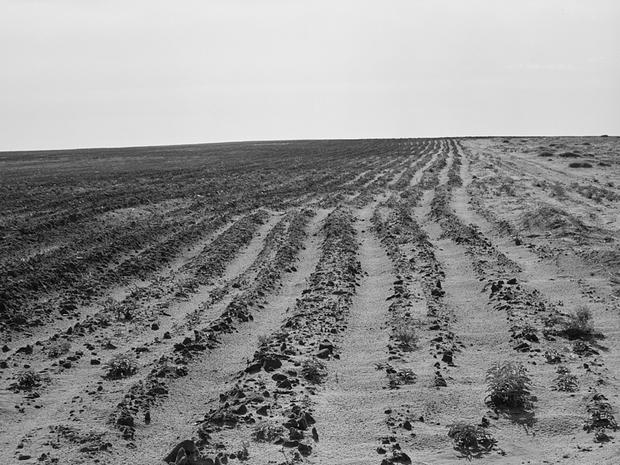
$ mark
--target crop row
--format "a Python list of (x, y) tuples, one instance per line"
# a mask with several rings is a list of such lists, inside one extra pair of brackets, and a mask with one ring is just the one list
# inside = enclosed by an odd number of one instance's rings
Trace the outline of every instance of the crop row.
[[(161, 321), (168, 308), (178, 297), (175, 291), (178, 287), (167, 282), (168, 276), (155, 280), (146, 286), (137, 288), (121, 301), (107, 301), (98, 312), (80, 320), (62, 332), (53, 334), (49, 339), (19, 348), (4, 360), (6, 367), (13, 359), (13, 365), (18, 366), (27, 359), (30, 371), (43, 373), (48, 369), (61, 373), (80, 366), (84, 353), (84, 349), (71, 351), (79, 341), (91, 353), (91, 362), (99, 363), (97, 354), (99, 347), (110, 354), (118, 354), (111, 342), (119, 343), (118, 334), (125, 334), (126, 344), (136, 339), (140, 334), (156, 328), (170, 335), (165, 317), (163, 325)], [(225, 230), (206, 246), (201, 255), (202, 262), (209, 257), (222, 273), (227, 264), (233, 259), (255, 234), (258, 227), (265, 219), (266, 212), (259, 211), (238, 220)], [(264, 250), (270, 251), (279, 245), (285, 235), (290, 215), (281, 219), (282, 226), (276, 234), (265, 240)], [(194, 276), (182, 278), (183, 281), (196, 280)], [(266, 258), (255, 260), (262, 263)], [(41, 359), (43, 353), (48, 355)], [(91, 367), (91, 371), (99, 368)]]
[[(488, 304), (494, 309), (505, 313), (510, 325), (510, 339), (516, 352), (539, 360), (540, 364), (558, 364), (555, 391), (571, 391), (578, 390), (578, 378), (568, 369), (568, 361), (564, 355), (562, 339), (573, 340), (572, 350), (576, 357), (586, 358), (598, 355), (596, 339), (604, 337), (592, 329), (589, 312), (585, 309), (566, 314), (559, 311), (558, 306), (545, 299), (540, 292), (519, 282), (515, 275), (521, 268), (501, 252), (474, 226), (464, 224), (454, 213), (449, 205), (452, 186), (460, 184), (454, 181), (438, 188), (432, 203), (432, 214), (441, 225), (444, 235), (464, 246), (474, 262), (474, 269), (479, 279), (485, 282), (485, 288), (488, 292)], [(589, 413), (584, 423), (584, 429), (595, 432), (595, 440), (601, 442), (608, 440), (605, 430), (615, 430), (617, 425), (605, 396), (592, 386), (593, 393), (586, 398), (584, 409)], [(533, 409), (534, 404), (529, 398), (529, 392), (524, 392), (529, 399), (520, 406), (528, 410)], [(594, 367), (587, 363), (583, 363), (587, 373), (594, 373)], [(602, 362), (596, 361), (592, 365), (600, 367)], [(506, 365), (508, 371), (514, 369)]]
[[(135, 419), (141, 411), (146, 416), (151, 408), (168, 393), (167, 383), (171, 380), (186, 375), (191, 366), (190, 362), (205, 352), (217, 346), (222, 335), (234, 331), (238, 324), (253, 320), (252, 313), (263, 308), (269, 294), (274, 292), (283, 275), (294, 268), (294, 263), (303, 244), (308, 222), (314, 214), (311, 210), (304, 209), (293, 213), (286, 219), (289, 223), (285, 234), (273, 239), (277, 244), (273, 253), (266, 254), (258, 259), (261, 264), (256, 266), (256, 277), (228, 303), (220, 315), (205, 326), (198, 328), (191, 328), (187, 336), (174, 345), (174, 355), (165, 355), (157, 360), (145, 379), (134, 383), (112, 416), (115, 423), (122, 431), (126, 438), (133, 438)], [(213, 299), (205, 304), (212, 305)], [(222, 297), (218, 295), (215, 299)]]
[(414, 165), (409, 167), (396, 183), (391, 186), (395, 191), (401, 191), (409, 186), (413, 177), (418, 173), (421, 167), (431, 159), (436, 152), (440, 149), (441, 142), (436, 140), (429, 143), (415, 154), (416, 156), (410, 159), (417, 162)]
[(324, 239), (318, 264), (300, 298), (279, 330), (265, 338), (243, 372), (238, 373), (236, 385), (220, 396), (220, 406), (207, 413), (198, 431), (198, 445), (202, 447), (204, 454), (214, 455), (222, 461), (237, 454), (219, 441), (217, 449), (212, 449), (216, 437), (225, 438), (227, 431), (234, 431), (235, 438), (246, 437), (263, 443), (275, 453), (278, 445), (289, 451), (289, 460), (296, 461), (311, 454), (313, 441), (317, 441), (320, 429), (312, 415), (312, 400), (299, 394), (316, 392), (315, 385), (321, 383), (326, 373), (322, 360), (338, 356), (338, 334), (346, 328), (347, 317), (360, 270), (351, 211), (337, 209), (328, 216), (323, 227)]
[[(289, 158), (282, 153), (294, 147), (268, 146), (255, 147), (260, 156), (255, 160), (231, 145), (214, 152), (196, 147), (164, 150), (151, 154), (144, 149), (124, 154), (118, 151), (78, 152), (73, 163), (76, 172), (67, 169), (55, 154), (44, 160), (32, 153), (33, 161), (49, 165), (49, 173), (44, 175), (15, 167), (20, 164), (7, 153), (0, 160), (6, 168), (3, 173), (5, 195), (0, 205), (5, 213), (0, 228), (5, 248), (1, 250), (0, 317), (5, 328), (36, 324), (57, 306), (70, 310), (91, 300), (105, 288), (117, 282), (147, 275), (162, 268), (182, 248), (200, 240), (205, 229), (195, 222), (208, 227), (231, 215), (241, 214), (260, 206), (277, 208), (294, 203), (305, 194), (320, 195), (340, 190), (342, 185), (363, 171), (368, 160), (398, 158), (403, 141), (352, 141), (319, 144), (296, 143), (297, 152)], [(50, 294), (62, 299), (44, 300)], [(78, 303), (61, 301), (64, 296)], [(101, 166), (111, 169), (102, 175)]]
[[(454, 364), (461, 346), (457, 336), (450, 329), (451, 317), (443, 300), (445, 293), (443, 289), (444, 272), (434, 253), (434, 248), (427, 235), (412, 215), (413, 203), (406, 200), (392, 204), (390, 212), (384, 221), (377, 213), (373, 218), (373, 224), (397, 272), (397, 278), (393, 285), (393, 292), (389, 309), (390, 334), (389, 357), (391, 361), (381, 367), (386, 371), (387, 386), (390, 390), (418, 382), (417, 366), (418, 352), (425, 347), (436, 361), (433, 385), (437, 388), (447, 387), (446, 370)], [(402, 428), (411, 429), (411, 423), (405, 419), (400, 418), (398, 408), (386, 410), (386, 422), (392, 436), (382, 438), (377, 450), (385, 456), (381, 464), (407, 463), (410, 459), (397, 442), (398, 432)], [(421, 288), (427, 314), (414, 311), (414, 303), (420, 299), (417, 295), (416, 288)]]

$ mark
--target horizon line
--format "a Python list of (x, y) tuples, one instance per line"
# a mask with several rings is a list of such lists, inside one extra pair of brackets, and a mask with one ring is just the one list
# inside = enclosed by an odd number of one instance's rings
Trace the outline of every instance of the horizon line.
[(7, 154), (25, 153), (46, 152), (63, 152), (97, 150), (108, 150), (173, 147), (181, 147), (211, 145), (263, 143), (290, 142), (333, 141), (388, 140), (423, 139), (465, 139), (488, 138), (557, 138), (561, 137), (596, 138), (606, 137), (615, 138), (620, 136), (604, 134), (596, 135), (522, 135), (484, 135), (430, 136), (400, 137), (368, 137), (364, 138), (354, 137), (324, 138), (279, 139), (255, 139), (206, 142), (175, 143), (169, 144), (137, 145), (84, 146), (80, 147), (60, 148), (28, 149), (6, 150), (0, 150), (0, 155)]

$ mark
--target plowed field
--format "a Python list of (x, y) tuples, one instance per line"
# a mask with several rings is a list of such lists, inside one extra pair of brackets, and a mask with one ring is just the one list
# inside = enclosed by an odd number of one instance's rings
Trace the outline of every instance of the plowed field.
[(620, 464), (617, 420), (620, 404), (620, 141), (612, 137), (567, 137), (268, 142), (0, 154), (0, 463), (81, 464), (372, 464), (521, 463)]

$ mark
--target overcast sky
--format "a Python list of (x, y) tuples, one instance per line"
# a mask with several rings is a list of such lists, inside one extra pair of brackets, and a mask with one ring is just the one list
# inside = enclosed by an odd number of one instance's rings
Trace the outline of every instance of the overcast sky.
[(449, 135), (572, 134), (620, 134), (620, 0), (421, 0), (383, 1), (209, 0), (189, 1), (127, 0), (0, 0), (0, 150), (170, 144), (242, 140), (316, 138), (416, 137)]

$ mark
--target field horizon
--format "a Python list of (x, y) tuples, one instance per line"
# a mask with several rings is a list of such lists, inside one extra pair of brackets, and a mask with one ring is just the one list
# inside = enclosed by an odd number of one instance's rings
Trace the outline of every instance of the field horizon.
[(596, 138), (600, 137), (609, 138), (618, 138), (620, 135), (607, 134), (595, 135), (555, 135), (551, 134), (531, 135), (480, 135), (458, 136), (443, 136), (395, 137), (368, 137), (362, 138), (356, 137), (346, 138), (313, 138), (291, 139), (278, 139), (232, 140), (208, 142), (177, 143), (167, 144), (143, 145), (133, 145), (87, 146), (81, 147), (5, 150), (0, 150), (0, 155), (17, 154), (34, 154), (44, 152), (75, 152), (99, 150), (121, 150), (144, 149), (183, 148), (191, 147), (239, 144), (269, 144), (284, 143), (307, 142), (342, 142), (390, 140), (447, 139), (445, 138), (458, 139), (490, 139), (497, 138), (501, 139), (520, 138), (530, 139), (560, 137), (565, 138)]

